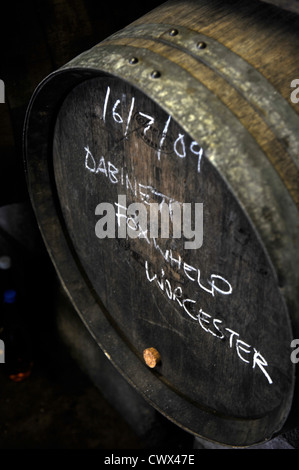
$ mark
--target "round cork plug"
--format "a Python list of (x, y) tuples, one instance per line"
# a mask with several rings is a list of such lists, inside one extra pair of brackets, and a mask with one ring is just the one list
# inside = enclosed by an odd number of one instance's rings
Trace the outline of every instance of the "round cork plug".
[(153, 368), (161, 361), (161, 358), (159, 353), (155, 348), (151, 347), (149, 348), (148, 348), (143, 351), (143, 356), (144, 360), (148, 367)]

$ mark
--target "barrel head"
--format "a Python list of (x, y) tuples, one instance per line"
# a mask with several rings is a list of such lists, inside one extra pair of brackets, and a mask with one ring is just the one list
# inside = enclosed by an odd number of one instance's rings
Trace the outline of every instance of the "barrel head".
[[(48, 196), (54, 203), (53, 217), (44, 231), (49, 250), (63, 283), (83, 321), (108, 358), (127, 379), (155, 408), (183, 428), (195, 434), (224, 444), (246, 446), (271, 437), (282, 425), (288, 414), (294, 386), (293, 365), (290, 360), (290, 344), (292, 336), (288, 311), (279, 287), (277, 277), (265, 248), (246, 211), (225, 180), (207, 157), (200, 139), (195, 140), (166, 110), (139, 89), (118, 78), (105, 75), (87, 79), (70, 89), (61, 103), (53, 124), (53, 144), (48, 160), (50, 178)], [(142, 354), (151, 348), (156, 351), (158, 359), (149, 367)], [(44, 206), (41, 225), (49, 213)]]

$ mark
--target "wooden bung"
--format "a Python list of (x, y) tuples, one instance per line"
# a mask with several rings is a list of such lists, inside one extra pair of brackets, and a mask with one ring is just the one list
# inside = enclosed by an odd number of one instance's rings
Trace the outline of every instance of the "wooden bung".
[(157, 366), (160, 363), (161, 359), (159, 352), (155, 349), (155, 348), (152, 347), (148, 348), (143, 351), (143, 355), (145, 362), (146, 363), (148, 367), (153, 368)]

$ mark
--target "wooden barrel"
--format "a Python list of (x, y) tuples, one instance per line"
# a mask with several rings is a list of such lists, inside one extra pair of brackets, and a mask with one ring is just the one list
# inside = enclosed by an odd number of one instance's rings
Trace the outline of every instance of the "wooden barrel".
[(298, 213), (299, 119), (293, 79), (298, 78), (299, 18), (295, 14), (259, 1), (182, 0), (168, 2), (73, 60), (46, 78), (35, 91), (27, 112), (24, 141), (27, 179), (32, 202), (46, 245), (63, 285), (82, 320), (109, 360), (152, 406), (188, 432), (226, 445), (247, 446), (269, 439), (286, 428), (294, 416), (293, 408), (296, 404), (296, 366), (291, 359), (291, 341), (299, 335), (298, 309), (299, 223)]

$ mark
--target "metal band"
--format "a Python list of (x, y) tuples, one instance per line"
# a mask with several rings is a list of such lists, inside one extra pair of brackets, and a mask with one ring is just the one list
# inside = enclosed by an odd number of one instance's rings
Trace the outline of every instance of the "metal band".
[[(262, 117), (281, 142), (299, 170), (299, 141), (298, 137), (299, 117), (293, 109), (269, 82), (265, 77), (241, 57), (214, 39), (185, 27), (168, 24), (144, 24), (129, 27), (113, 35), (107, 39), (127, 38), (131, 37), (155, 40), (179, 49), (190, 55), (210, 68), (222, 77), (242, 95)], [(203, 43), (206, 47), (200, 48)]]

